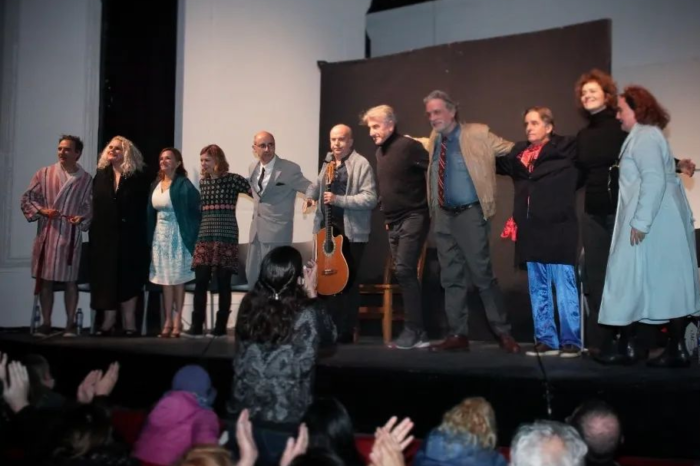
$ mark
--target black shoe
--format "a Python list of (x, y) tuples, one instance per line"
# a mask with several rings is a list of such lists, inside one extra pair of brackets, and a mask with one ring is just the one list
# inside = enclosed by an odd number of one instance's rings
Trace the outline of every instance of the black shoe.
[(198, 339), (205, 338), (201, 329), (195, 329), (191, 328), (181, 333), (181, 337), (185, 338), (194, 339)]
[(646, 366), (660, 368), (685, 368), (690, 366), (691, 362), (691, 358), (683, 342), (669, 342), (666, 348), (661, 355), (648, 361)]
[(216, 327), (206, 334), (207, 339), (208, 338), (216, 338), (223, 337), (227, 336), (227, 332), (226, 328), (222, 328), (214, 326)]

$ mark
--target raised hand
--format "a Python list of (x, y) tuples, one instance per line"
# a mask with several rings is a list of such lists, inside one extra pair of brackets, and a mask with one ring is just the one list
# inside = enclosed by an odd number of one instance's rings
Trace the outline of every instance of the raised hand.
[(390, 434), (392, 437), (400, 447), (402, 452), (414, 439), (414, 437), (409, 435), (414, 426), (413, 422), (408, 417), (403, 419), (400, 423), (397, 424), (398, 418), (394, 416), (389, 419), (385, 425), (375, 431), (375, 438), (379, 438), (382, 433)]
[(97, 382), (102, 376), (102, 371), (94, 370), (88, 373), (88, 374), (78, 387), (77, 394), (77, 398), (78, 402), (83, 404), (87, 404), (91, 403), (95, 395), (95, 386)]
[(15, 361), (10, 363), (7, 370), (9, 377), (3, 382), (4, 386), (3, 397), (5, 401), (16, 414), (18, 412), (29, 404), (28, 400), (29, 388), (29, 379), (26, 367), (19, 362)]
[(307, 263), (304, 269), (304, 287), (309, 297), (314, 298), (317, 296), (317, 285), (318, 277), (317, 272), (318, 266), (315, 261), (312, 260)]
[(376, 439), (370, 454), (370, 458), (372, 466), (405, 466), (405, 462), (403, 454), (403, 448), (392, 434), (386, 430), (379, 429), (379, 433), (376, 435)]
[(298, 456), (306, 453), (308, 445), (308, 430), (305, 424), (301, 424), (299, 428), (299, 432), (296, 440), (291, 437), (288, 439), (286, 447), (280, 461), (280, 466), (287, 466)]
[(236, 466), (254, 466), (258, 456), (258, 450), (253, 437), (252, 429), (252, 425), (249, 419), (249, 411), (245, 408), (239, 416), (236, 426), (236, 438), (240, 453), (240, 458)]
[(120, 367), (118, 362), (113, 362), (109, 367), (106, 373), (96, 382), (95, 387), (95, 396), (106, 396), (110, 395), (112, 391), (118, 380)]

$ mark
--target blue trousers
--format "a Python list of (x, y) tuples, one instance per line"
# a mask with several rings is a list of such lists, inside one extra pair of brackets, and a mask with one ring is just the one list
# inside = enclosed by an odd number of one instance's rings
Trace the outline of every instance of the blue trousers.
[[(562, 264), (547, 264), (532, 262), (527, 262), (529, 288), (535, 329), (535, 338), (537, 342), (543, 343), (552, 348), (559, 349), (560, 345), (573, 345), (581, 349), (580, 308), (578, 290), (574, 266)], [(560, 325), (559, 335), (555, 324), (552, 285), (556, 289), (557, 303)]]

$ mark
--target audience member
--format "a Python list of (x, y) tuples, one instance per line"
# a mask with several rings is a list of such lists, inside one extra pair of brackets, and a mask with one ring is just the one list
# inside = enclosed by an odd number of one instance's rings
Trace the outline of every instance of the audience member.
[(623, 439), (620, 421), (616, 411), (608, 404), (599, 400), (591, 400), (580, 405), (572, 414), (568, 421), (578, 432), (588, 447), (588, 452), (586, 456), (586, 466), (618, 466), (614, 459)]
[(345, 466), (364, 466), (364, 461), (356, 446), (355, 437), (352, 421), (345, 407), (337, 400), (333, 398), (322, 398), (314, 401), (307, 411), (302, 421), (307, 426), (309, 433), (309, 448), (314, 449), (319, 449), (339, 458)]
[(523, 425), (518, 429), (511, 443), (510, 466), (584, 466), (585, 458), (587, 451), (586, 445), (574, 428), (559, 422), (549, 421), (536, 421), (535, 423)]
[(439, 465), (462, 466), (482, 465), (505, 466), (507, 461), (495, 450), (497, 443), (497, 434), (495, 413), (489, 402), (480, 397), (466, 399), (444, 414), (442, 424), (430, 432), (423, 443), (414, 460), (414, 466), (435, 466)]

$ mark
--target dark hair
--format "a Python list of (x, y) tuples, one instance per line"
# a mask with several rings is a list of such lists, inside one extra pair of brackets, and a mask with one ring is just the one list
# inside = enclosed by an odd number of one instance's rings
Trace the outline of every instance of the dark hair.
[(581, 98), (582, 89), (584, 85), (590, 82), (595, 82), (599, 84), (605, 95), (605, 102), (606, 106), (613, 109), (617, 109), (617, 87), (612, 77), (607, 73), (598, 69), (593, 69), (588, 72), (581, 75), (578, 80), (575, 86), (575, 93), (577, 106), (582, 109)]
[(53, 457), (70, 458), (78, 458), (86, 455), (97, 448), (102, 447), (111, 443), (111, 425), (107, 411), (98, 405), (90, 404), (86, 405), (78, 405), (63, 414), (56, 431), (57, 435), (52, 453)]
[(363, 466), (365, 463), (356, 447), (352, 421), (345, 407), (336, 398), (319, 398), (310, 405), (302, 421), (307, 425), (309, 433), (309, 447), (320, 448), (328, 450), (340, 457), (346, 466)]
[[(158, 159), (160, 162), (160, 156), (164, 153), (169, 151), (173, 153), (175, 157), (176, 162), (178, 162), (181, 164), (175, 170), (176, 175), (187, 176), (187, 172), (184, 166), (183, 157), (181, 153), (177, 148), (171, 147), (167, 147), (162, 149), (159, 154)], [(163, 180), (165, 176), (164, 170), (159, 170), (158, 175), (158, 179)]]
[(226, 159), (225, 155), (223, 151), (217, 144), (211, 144), (204, 147), (200, 152), (200, 156), (206, 153), (208, 155), (214, 159), (215, 167), (214, 169), (217, 175), (221, 175), (229, 171), (229, 165)]
[[(600, 400), (590, 400), (577, 407), (568, 420), (569, 424), (577, 430), (588, 447), (587, 457), (597, 461), (613, 459), (618, 448), (622, 440), (622, 431), (618, 416), (615, 410), (608, 404)], [(591, 424), (595, 421), (600, 421), (605, 418), (613, 422), (603, 427), (598, 426), (592, 429)]]
[(36, 405), (51, 389), (44, 384), (45, 379), (50, 376), (50, 367), (48, 362), (43, 356), (36, 354), (27, 354), (22, 359), (22, 363), (27, 369), (30, 386), (29, 393), (29, 403), (32, 405)]
[(282, 246), (272, 250), (264, 257), (260, 267), (260, 275), (252, 290), (245, 295), (240, 306), (236, 333), (240, 340), (261, 343), (282, 344), (289, 341), (297, 314), (308, 302), (307, 294), (298, 282), (302, 274), (302, 258), (300, 252), (290, 246)]
[(59, 143), (60, 145), (60, 142), (65, 140), (72, 141), (74, 146), (75, 151), (81, 154), (82, 154), (83, 148), (84, 148), (84, 144), (82, 140), (78, 137), (73, 135), (64, 135), (66, 134), (60, 136)]
[(294, 458), (290, 464), (290, 466), (346, 466), (346, 465), (341, 458), (331, 451), (321, 448), (309, 448), (305, 453)]
[(637, 122), (643, 124), (656, 126), (663, 130), (670, 121), (670, 116), (666, 110), (661, 106), (653, 95), (647, 89), (636, 85), (626, 86), (621, 96), (634, 112)]
[(523, 118), (525, 118), (529, 113), (534, 112), (538, 113), (543, 122), (550, 125), (554, 128), (555, 124), (554, 121), (553, 112), (548, 107), (538, 106), (534, 106), (527, 109), (523, 112)]

